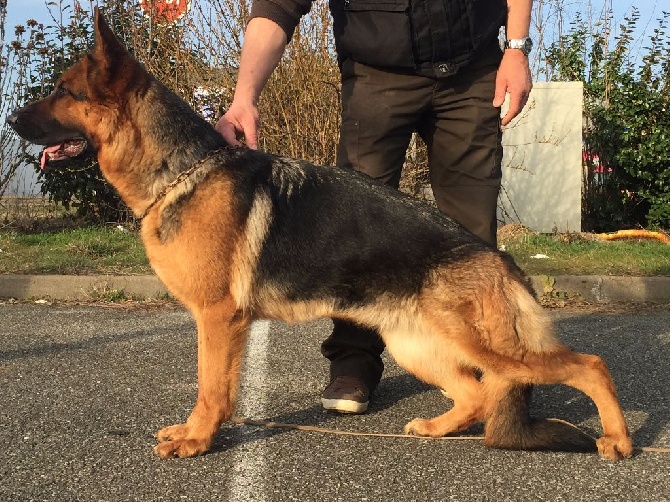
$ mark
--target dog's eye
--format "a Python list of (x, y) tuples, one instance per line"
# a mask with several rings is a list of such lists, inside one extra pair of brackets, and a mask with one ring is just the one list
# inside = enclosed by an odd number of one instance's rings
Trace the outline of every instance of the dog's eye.
[(61, 85), (59, 85), (55, 90), (55, 95), (58, 97), (63, 97), (69, 95), (69, 91), (68, 90), (65, 86)]
[(64, 85), (60, 84), (54, 91), (55, 96), (59, 98), (64, 97), (69, 97), (77, 101), (86, 101), (87, 97), (85, 93), (79, 92), (74, 92)]

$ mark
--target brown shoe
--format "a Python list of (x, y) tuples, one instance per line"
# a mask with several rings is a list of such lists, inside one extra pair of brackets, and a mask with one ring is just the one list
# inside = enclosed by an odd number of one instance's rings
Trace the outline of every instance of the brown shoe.
[(339, 376), (334, 378), (328, 386), (324, 390), (322, 396), (322, 404), (324, 409), (335, 411), (342, 413), (361, 414), (367, 410), (369, 402), (369, 390), (365, 383), (359, 378), (347, 376)]

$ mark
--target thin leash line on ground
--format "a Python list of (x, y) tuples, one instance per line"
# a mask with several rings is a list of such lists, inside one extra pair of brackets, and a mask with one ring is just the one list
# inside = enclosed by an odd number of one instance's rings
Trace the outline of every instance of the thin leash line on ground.
[[(271, 428), (295, 430), (320, 433), (324, 434), (369, 437), (394, 438), (429, 440), (449, 440), (453, 441), (462, 440), (475, 440), (482, 441), (484, 436), (454, 436), (432, 437), (421, 436), (406, 434), (382, 433), (377, 433), (349, 431), (312, 426), (268, 421), (256, 420), (243, 417), (234, 417), (230, 420), (235, 424)], [(656, 447), (634, 447), (634, 451), (649, 453), (670, 453), (670, 448)], [(558, 419), (551, 419), (571, 426), (577, 428), (574, 424)]]

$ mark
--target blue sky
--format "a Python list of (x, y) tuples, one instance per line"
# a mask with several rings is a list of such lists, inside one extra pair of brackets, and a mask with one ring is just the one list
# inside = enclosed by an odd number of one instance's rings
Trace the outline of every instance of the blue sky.
[(33, 18), (41, 22), (45, 22), (50, 20), (46, 6), (45, 0), (8, 0), (7, 5), (7, 15), (6, 28), (8, 39), (13, 35), (13, 27), (18, 24), (25, 24), (26, 19)]
[[(6, 26), (6, 30), (9, 37), (13, 36), (13, 27), (17, 24), (24, 23), (28, 18), (33, 18), (40, 22), (48, 22), (50, 19), (45, 0), (8, 0), (8, 17)], [(656, 26), (655, 20), (662, 15), (662, 5), (667, 4), (667, 0), (612, 0), (614, 12), (615, 20), (622, 20), (624, 16), (629, 12), (635, 3), (640, 12), (640, 17), (639, 26), (642, 31), (648, 23), (652, 28)], [(579, 8), (580, 3), (587, 3), (576, 0), (573, 3), (567, 2), (568, 8)], [(87, 7), (90, 3), (85, 0), (81, 0), (82, 7)], [(593, 0), (592, 3), (598, 6), (601, 2), (598, 0)], [(670, 10), (667, 6), (665, 10)]]

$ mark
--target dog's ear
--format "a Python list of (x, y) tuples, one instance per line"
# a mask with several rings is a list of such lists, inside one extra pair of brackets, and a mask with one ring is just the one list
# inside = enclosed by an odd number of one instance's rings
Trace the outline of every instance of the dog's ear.
[(127, 50), (119, 41), (105, 20), (98, 7), (96, 7), (94, 13), (94, 26), (95, 42), (93, 55), (100, 70), (105, 70), (110, 71), (111, 68), (118, 68), (124, 59), (129, 57)]
[(135, 67), (139, 65), (132, 57), (124, 46), (115, 35), (97, 6), (94, 12), (94, 49), (89, 55), (88, 76), (90, 82), (94, 83), (98, 91), (112, 94), (109, 98), (115, 98), (123, 94), (131, 83), (136, 72)]

